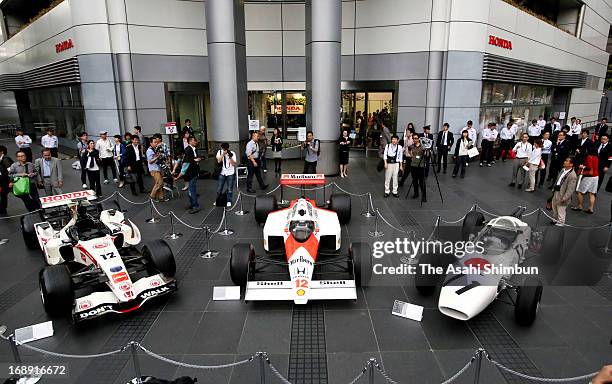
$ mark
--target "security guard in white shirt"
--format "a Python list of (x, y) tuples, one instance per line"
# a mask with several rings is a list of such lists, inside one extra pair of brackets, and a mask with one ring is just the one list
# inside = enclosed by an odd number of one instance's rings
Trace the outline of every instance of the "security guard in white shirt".
[(533, 119), (530, 126), (528, 127), (527, 131), (529, 139), (528, 138), (529, 143), (533, 145), (534, 141), (541, 136), (541, 132), (543, 129), (543, 127), (539, 125), (538, 121), (534, 119)]
[(517, 177), (519, 183), (517, 188), (521, 189), (527, 175), (527, 173), (523, 167), (528, 161), (530, 155), (533, 149), (532, 143), (527, 142), (529, 138), (527, 133), (523, 133), (521, 137), (521, 141), (514, 146), (513, 151), (517, 154), (513, 160), (512, 169), (512, 180), (509, 186), (514, 187), (517, 183)]
[(500, 133), (501, 144), (500, 147), (500, 155), (502, 159), (502, 163), (506, 161), (506, 159), (510, 157), (510, 152), (514, 145), (515, 133), (513, 129), (513, 122), (508, 122), (505, 127), (503, 127)]

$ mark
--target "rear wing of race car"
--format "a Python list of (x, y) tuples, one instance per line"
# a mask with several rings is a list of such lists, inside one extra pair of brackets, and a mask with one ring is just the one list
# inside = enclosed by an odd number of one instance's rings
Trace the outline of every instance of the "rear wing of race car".
[(292, 281), (251, 281), (247, 282), (245, 297), (245, 301), (293, 301), (297, 304), (304, 304), (309, 300), (357, 300), (356, 284), (354, 280), (312, 280), (307, 295), (303, 297), (296, 294), (296, 290)]
[(98, 198), (93, 190), (84, 190), (82, 191), (74, 192), (57, 195), (40, 197), (41, 207), (45, 209), (65, 205), (78, 200), (86, 200), (90, 201)]

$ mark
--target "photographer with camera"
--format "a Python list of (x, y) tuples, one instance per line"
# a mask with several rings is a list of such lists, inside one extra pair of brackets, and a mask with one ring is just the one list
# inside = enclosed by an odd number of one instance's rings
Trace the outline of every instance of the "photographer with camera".
[(217, 151), (216, 158), (217, 162), (222, 165), (218, 180), (217, 187), (217, 199), (223, 192), (225, 184), (227, 184), (227, 207), (231, 207), (232, 203), (234, 185), (236, 181), (235, 178), (236, 153), (229, 149), (229, 143), (225, 142), (221, 144), (221, 149)]
[(390, 183), (393, 179), (393, 197), (399, 197), (398, 192), (398, 175), (399, 171), (402, 167), (403, 147), (397, 143), (400, 141), (397, 135), (392, 135), (390, 143), (385, 146), (383, 154), (384, 166), (385, 170), (384, 197), (388, 197), (390, 193)]
[(308, 131), (306, 137), (306, 141), (302, 144), (302, 148), (306, 151), (304, 165), (303, 174), (316, 174), (316, 168), (320, 151), (320, 143), (318, 139), (314, 139), (314, 135), (312, 131)]

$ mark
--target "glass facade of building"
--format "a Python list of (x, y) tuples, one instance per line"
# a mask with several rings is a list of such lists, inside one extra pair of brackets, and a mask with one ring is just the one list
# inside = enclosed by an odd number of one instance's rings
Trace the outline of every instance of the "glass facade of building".
[(85, 114), (82, 101), (80, 85), (71, 85), (67, 86), (34, 89), (28, 91), (28, 98), (35, 132), (39, 135), (44, 134), (44, 130), (48, 127), (54, 128), (56, 135), (63, 145), (71, 146), (76, 139), (79, 133), (86, 130), (85, 125)]

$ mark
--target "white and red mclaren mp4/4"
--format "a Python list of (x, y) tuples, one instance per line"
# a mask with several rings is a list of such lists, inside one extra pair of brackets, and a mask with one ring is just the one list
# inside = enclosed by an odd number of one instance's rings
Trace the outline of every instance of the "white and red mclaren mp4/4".
[(103, 209), (101, 204), (91, 204), (96, 198), (94, 191), (87, 190), (41, 198), (42, 208), (40, 212), (22, 217), (21, 224), (25, 243), (31, 249), (40, 249), (44, 255), (46, 266), (40, 271), (39, 280), (41, 296), (46, 313), (57, 316), (70, 314), (74, 323), (109, 313), (124, 313), (139, 309), (147, 300), (176, 291), (177, 287), (175, 279), (176, 264), (170, 247), (162, 240), (156, 240), (143, 246), (139, 251), (135, 247), (141, 243), (141, 236), (138, 228), (117, 209)]
[(356, 288), (369, 282), (372, 272), (372, 262), (370, 248), (367, 243), (356, 243), (349, 246), (347, 255), (341, 255), (341, 224), (349, 223), (351, 212), (350, 196), (346, 195), (332, 194), (328, 208), (319, 208), (313, 200), (302, 198), (291, 201), (288, 207), (279, 210), (275, 196), (257, 197), (255, 203), (255, 219), (260, 224), (265, 223), (263, 231), (263, 244), (266, 255), (256, 256), (252, 244), (236, 244), (232, 249), (230, 263), (230, 273), (234, 284), (246, 287), (245, 301), (291, 300), (296, 304), (305, 304), (310, 300), (357, 300)]

